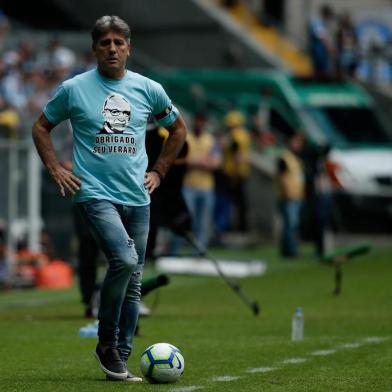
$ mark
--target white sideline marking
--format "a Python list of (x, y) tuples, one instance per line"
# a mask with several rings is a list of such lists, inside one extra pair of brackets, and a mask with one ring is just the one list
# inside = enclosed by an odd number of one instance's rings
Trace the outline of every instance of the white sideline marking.
[(225, 376), (219, 376), (212, 379), (212, 381), (219, 382), (228, 382), (236, 380), (242, 377), (236, 376), (231, 376), (227, 375)]
[(273, 367), (258, 367), (260, 368), (255, 368), (247, 369), (246, 372), (249, 373), (264, 373), (269, 372), (277, 369)]
[(297, 364), (306, 362), (308, 360), (305, 358), (291, 358), (287, 359), (281, 362), (284, 364)]
[[(342, 343), (337, 349), (321, 350), (314, 351), (309, 355), (316, 356), (326, 356), (331, 355), (337, 352), (339, 348), (342, 349), (352, 349), (361, 347), (365, 343), (376, 344), (381, 343), (389, 339), (390, 337), (371, 336), (366, 338), (362, 339), (362, 343), (360, 342)], [(170, 389), (170, 392), (191, 392), (197, 390), (203, 389), (205, 386), (197, 385), (191, 385), (193, 386), (179, 387)], [(260, 367), (256, 368), (250, 368), (244, 371), (247, 373), (255, 374), (256, 373), (265, 373), (273, 371), (277, 369), (277, 367)], [(212, 381), (217, 382), (228, 382), (237, 380), (241, 378), (240, 376), (234, 376), (226, 375), (224, 376), (213, 377)], [(281, 364), (298, 364), (306, 362), (309, 358), (294, 357), (282, 361)]]
[(347, 349), (358, 348), (362, 346), (362, 344), (357, 342), (353, 342), (355, 343), (348, 343), (340, 345), (339, 348)]
[(312, 352), (311, 355), (316, 356), (326, 356), (334, 354), (338, 350), (332, 349), (328, 350), (320, 350)]
[(173, 388), (169, 391), (174, 392), (189, 392), (205, 388), (202, 386), (192, 385), (194, 386), (181, 387)]
[(385, 341), (389, 339), (388, 337), (384, 337), (372, 336), (374, 337), (370, 337), (363, 339), (364, 342), (369, 343), (380, 343)]

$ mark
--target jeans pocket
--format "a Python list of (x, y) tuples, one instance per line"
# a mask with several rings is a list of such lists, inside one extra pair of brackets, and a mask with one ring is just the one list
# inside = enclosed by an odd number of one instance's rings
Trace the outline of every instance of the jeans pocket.
[(89, 199), (91, 200), (86, 200), (88, 201), (78, 203), (83, 210), (87, 212), (93, 212), (93, 211), (98, 200), (96, 199)]

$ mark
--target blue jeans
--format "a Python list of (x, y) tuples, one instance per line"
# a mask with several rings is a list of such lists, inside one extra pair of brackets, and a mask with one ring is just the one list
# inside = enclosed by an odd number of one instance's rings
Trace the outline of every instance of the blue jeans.
[(229, 193), (221, 191), (217, 191), (215, 194), (214, 214), (215, 228), (215, 233), (218, 237), (228, 230), (229, 226), (230, 226), (232, 203), (231, 197)]
[[(211, 222), (213, 214), (214, 202), (214, 192), (184, 187), (183, 190), (183, 195), (192, 218), (192, 231), (200, 244), (206, 248), (208, 245), (211, 227)], [(180, 236), (176, 235), (173, 239), (170, 246), (170, 254), (174, 255), (178, 255), (184, 239)], [(195, 250), (193, 254), (198, 254)]]
[(209, 237), (214, 205), (214, 193), (215, 192), (185, 187), (184, 186), (183, 191), (184, 198), (192, 216), (193, 223), (192, 228), (195, 235), (198, 240), (204, 247), (208, 246)]
[(100, 304), (98, 317), (99, 321), (98, 335), (100, 343), (118, 349), (122, 358), (126, 361), (132, 350), (132, 342), (136, 327), (139, 313), (139, 305), (141, 293), (141, 283), (149, 226), (150, 209), (149, 205), (135, 207), (116, 204), (106, 200), (98, 200), (94, 199), (86, 202), (78, 203), (76, 205), (100, 248), (104, 252), (109, 264), (101, 289)]
[(296, 256), (298, 251), (297, 248), (297, 239), (298, 231), (300, 220), (300, 214), (302, 203), (302, 201), (298, 200), (282, 200), (280, 204), (280, 208), (283, 222), (281, 242), (281, 255), (288, 257)]

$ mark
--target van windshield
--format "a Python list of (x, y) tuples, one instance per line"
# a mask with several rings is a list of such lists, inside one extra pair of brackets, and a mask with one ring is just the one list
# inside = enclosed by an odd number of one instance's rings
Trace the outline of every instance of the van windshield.
[(373, 143), (378, 144), (387, 143), (391, 143), (392, 139), (388, 134), (375, 114), (369, 108), (325, 107), (310, 108), (309, 113), (319, 126), (323, 133), (325, 134), (332, 144), (339, 143)]

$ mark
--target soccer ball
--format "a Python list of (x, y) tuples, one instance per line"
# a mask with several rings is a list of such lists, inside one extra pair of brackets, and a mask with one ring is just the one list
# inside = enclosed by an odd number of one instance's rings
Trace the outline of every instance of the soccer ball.
[(145, 350), (141, 356), (141, 362), (140, 364), (141, 372), (150, 383), (175, 383), (184, 371), (184, 359), (179, 349), (172, 345), (167, 343), (157, 343), (152, 345)]

